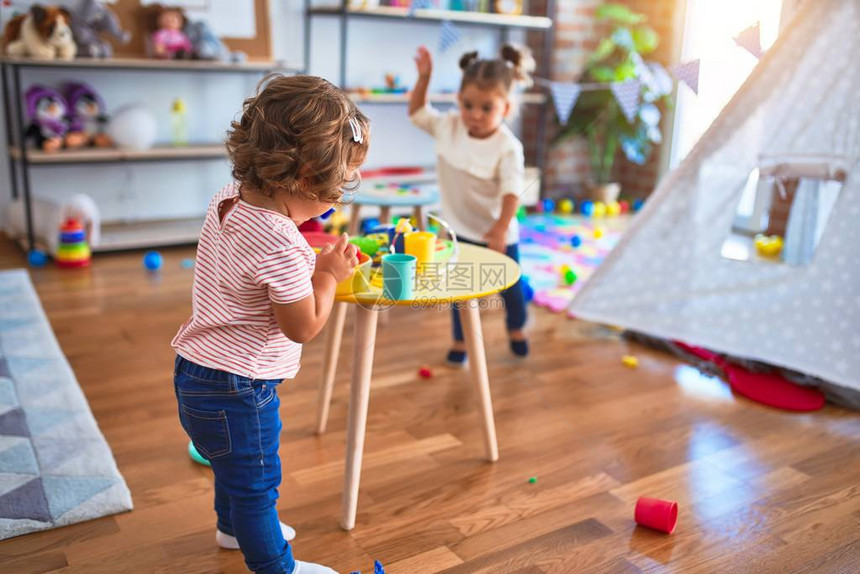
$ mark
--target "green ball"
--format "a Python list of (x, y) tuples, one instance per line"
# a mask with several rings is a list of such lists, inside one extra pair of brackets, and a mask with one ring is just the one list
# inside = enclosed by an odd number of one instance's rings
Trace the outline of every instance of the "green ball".
[(565, 272), (564, 277), (564, 278), (566, 285), (570, 285), (574, 284), (577, 279), (577, 276), (574, 271), (569, 269)]
[(516, 216), (518, 221), (522, 222), (526, 219), (527, 213), (525, 206), (520, 206), (517, 210)]
[(533, 477), (529, 478), (529, 483), (533, 484), (537, 483), (537, 477)]

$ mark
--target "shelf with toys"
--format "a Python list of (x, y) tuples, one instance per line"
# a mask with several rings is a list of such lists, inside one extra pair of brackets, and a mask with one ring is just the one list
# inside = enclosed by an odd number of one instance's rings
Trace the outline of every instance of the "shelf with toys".
[[(366, 6), (362, 7), (347, 7), (345, 11), (351, 17), (388, 19), (406, 19), (455, 22), (459, 24), (487, 26), (492, 27), (532, 29), (543, 30), (551, 28), (553, 22), (549, 17), (524, 15), (427, 8), (419, 8), (412, 10), (406, 6)], [(344, 12), (344, 6), (321, 6), (311, 8), (310, 13), (316, 15), (325, 15), (336, 16)]]
[(221, 72), (227, 71), (241, 73), (265, 73), (271, 71), (298, 72), (302, 70), (300, 66), (284, 62), (274, 61), (260, 61), (230, 62), (199, 60), (162, 60), (142, 58), (117, 58), (99, 59), (78, 57), (70, 60), (42, 60), (20, 57), (1, 57), (0, 64), (13, 66), (21, 68), (50, 68), (100, 70), (150, 70), (160, 72), (178, 71)]
[[(205, 144), (182, 146), (162, 145), (143, 150), (112, 148), (100, 148), (68, 149), (51, 152), (35, 149), (27, 150), (30, 165), (60, 165), (102, 163), (213, 159), (226, 157), (227, 154), (223, 144)], [(14, 160), (20, 160), (22, 156), (20, 148), (16, 147), (10, 149), (9, 153)]]
[[(126, 104), (108, 112), (104, 101), (95, 87), (80, 81), (80, 74), (89, 73), (100, 82), (110, 83), (122, 73), (219, 77), (260, 76), (273, 71), (288, 73), (301, 72), (301, 66), (272, 59), (267, 10), (262, 11), (254, 36), (240, 41), (221, 38), (215, 33), (213, 20), (188, 18), (180, 8), (136, 2), (105, 3), (94, 0), (78, 0), (65, 11), (56, 6), (34, 5), (6, 20), (0, 70), (6, 132), (6, 147), (11, 181), (10, 230), (28, 252), (39, 243), (52, 245), (51, 256), (58, 255), (55, 239), (61, 215), (71, 210), (84, 226), (98, 225), (100, 238), (92, 251), (102, 251), (195, 242), (203, 219), (199, 217), (167, 220), (137, 219), (131, 223), (104, 222), (94, 201), (85, 193), (70, 193), (61, 198), (37, 190), (54, 176), (32, 180), (32, 171), (53, 166), (97, 168), (120, 163), (223, 161), (227, 155), (223, 144), (204, 136), (200, 142), (189, 141), (185, 100), (174, 99), (169, 117), (171, 138), (157, 138), (164, 130), (154, 112), (144, 104)], [(34, 20), (49, 23), (56, 36), (22, 33), (32, 28)], [(56, 76), (55, 71), (75, 78), (59, 84), (41, 78)], [(123, 55), (114, 56), (115, 46)]]

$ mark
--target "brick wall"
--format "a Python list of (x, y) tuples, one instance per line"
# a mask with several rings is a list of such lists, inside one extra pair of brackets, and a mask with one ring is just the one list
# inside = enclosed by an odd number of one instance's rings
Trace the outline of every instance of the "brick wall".
[[(552, 58), (552, 79), (558, 81), (574, 81), (578, 79), (589, 55), (607, 31), (595, 22), (593, 13), (602, 0), (556, 0), (555, 28)], [(545, 166), (545, 194), (550, 197), (581, 196), (583, 185), (590, 176), (590, 169), (587, 148), (584, 141), (568, 141), (548, 147)], [(613, 0), (646, 15), (649, 23), (660, 34), (661, 42), (657, 52), (648, 56), (668, 66), (673, 29), (674, 11), (679, 0)], [(660, 149), (655, 149), (649, 162), (642, 166), (631, 164), (619, 154), (615, 167), (616, 180), (622, 184), (623, 194), (635, 197), (644, 197), (652, 191), (656, 184)], [(539, 114), (536, 110), (523, 108), (524, 142), (528, 153), (535, 153), (536, 130)], [(531, 33), (527, 39), (539, 62), (543, 47), (543, 34)], [(538, 14), (545, 13), (545, 0), (531, 0), (529, 13)], [(555, 135), (555, 116), (551, 108), (549, 119), (550, 127), (548, 135), (550, 141)], [(546, 77), (546, 72), (539, 70), (540, 77)]]

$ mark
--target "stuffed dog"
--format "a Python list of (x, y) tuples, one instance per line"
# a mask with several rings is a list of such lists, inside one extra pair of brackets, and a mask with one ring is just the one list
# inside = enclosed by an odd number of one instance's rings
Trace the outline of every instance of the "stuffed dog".
[(4, 34), (4, 51), (6, 55), (18, 57), (31, 57), (39, 59), (57, 59), (72, 60), (76, 54), (76, 47), (71, 28), (71, 16), (66, 9), (54, 6), (46, 7), (35, 3), (27, 14), (19, 15), (8, 22)]

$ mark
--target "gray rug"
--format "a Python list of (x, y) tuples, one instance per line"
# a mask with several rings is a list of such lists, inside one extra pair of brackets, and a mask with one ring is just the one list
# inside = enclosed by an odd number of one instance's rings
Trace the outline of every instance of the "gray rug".
[(71, 369), (56, 340), (26, 270), (0, 271), (0, 540), (36, 531), (50, 529), (132, 509), (131, 495)]

